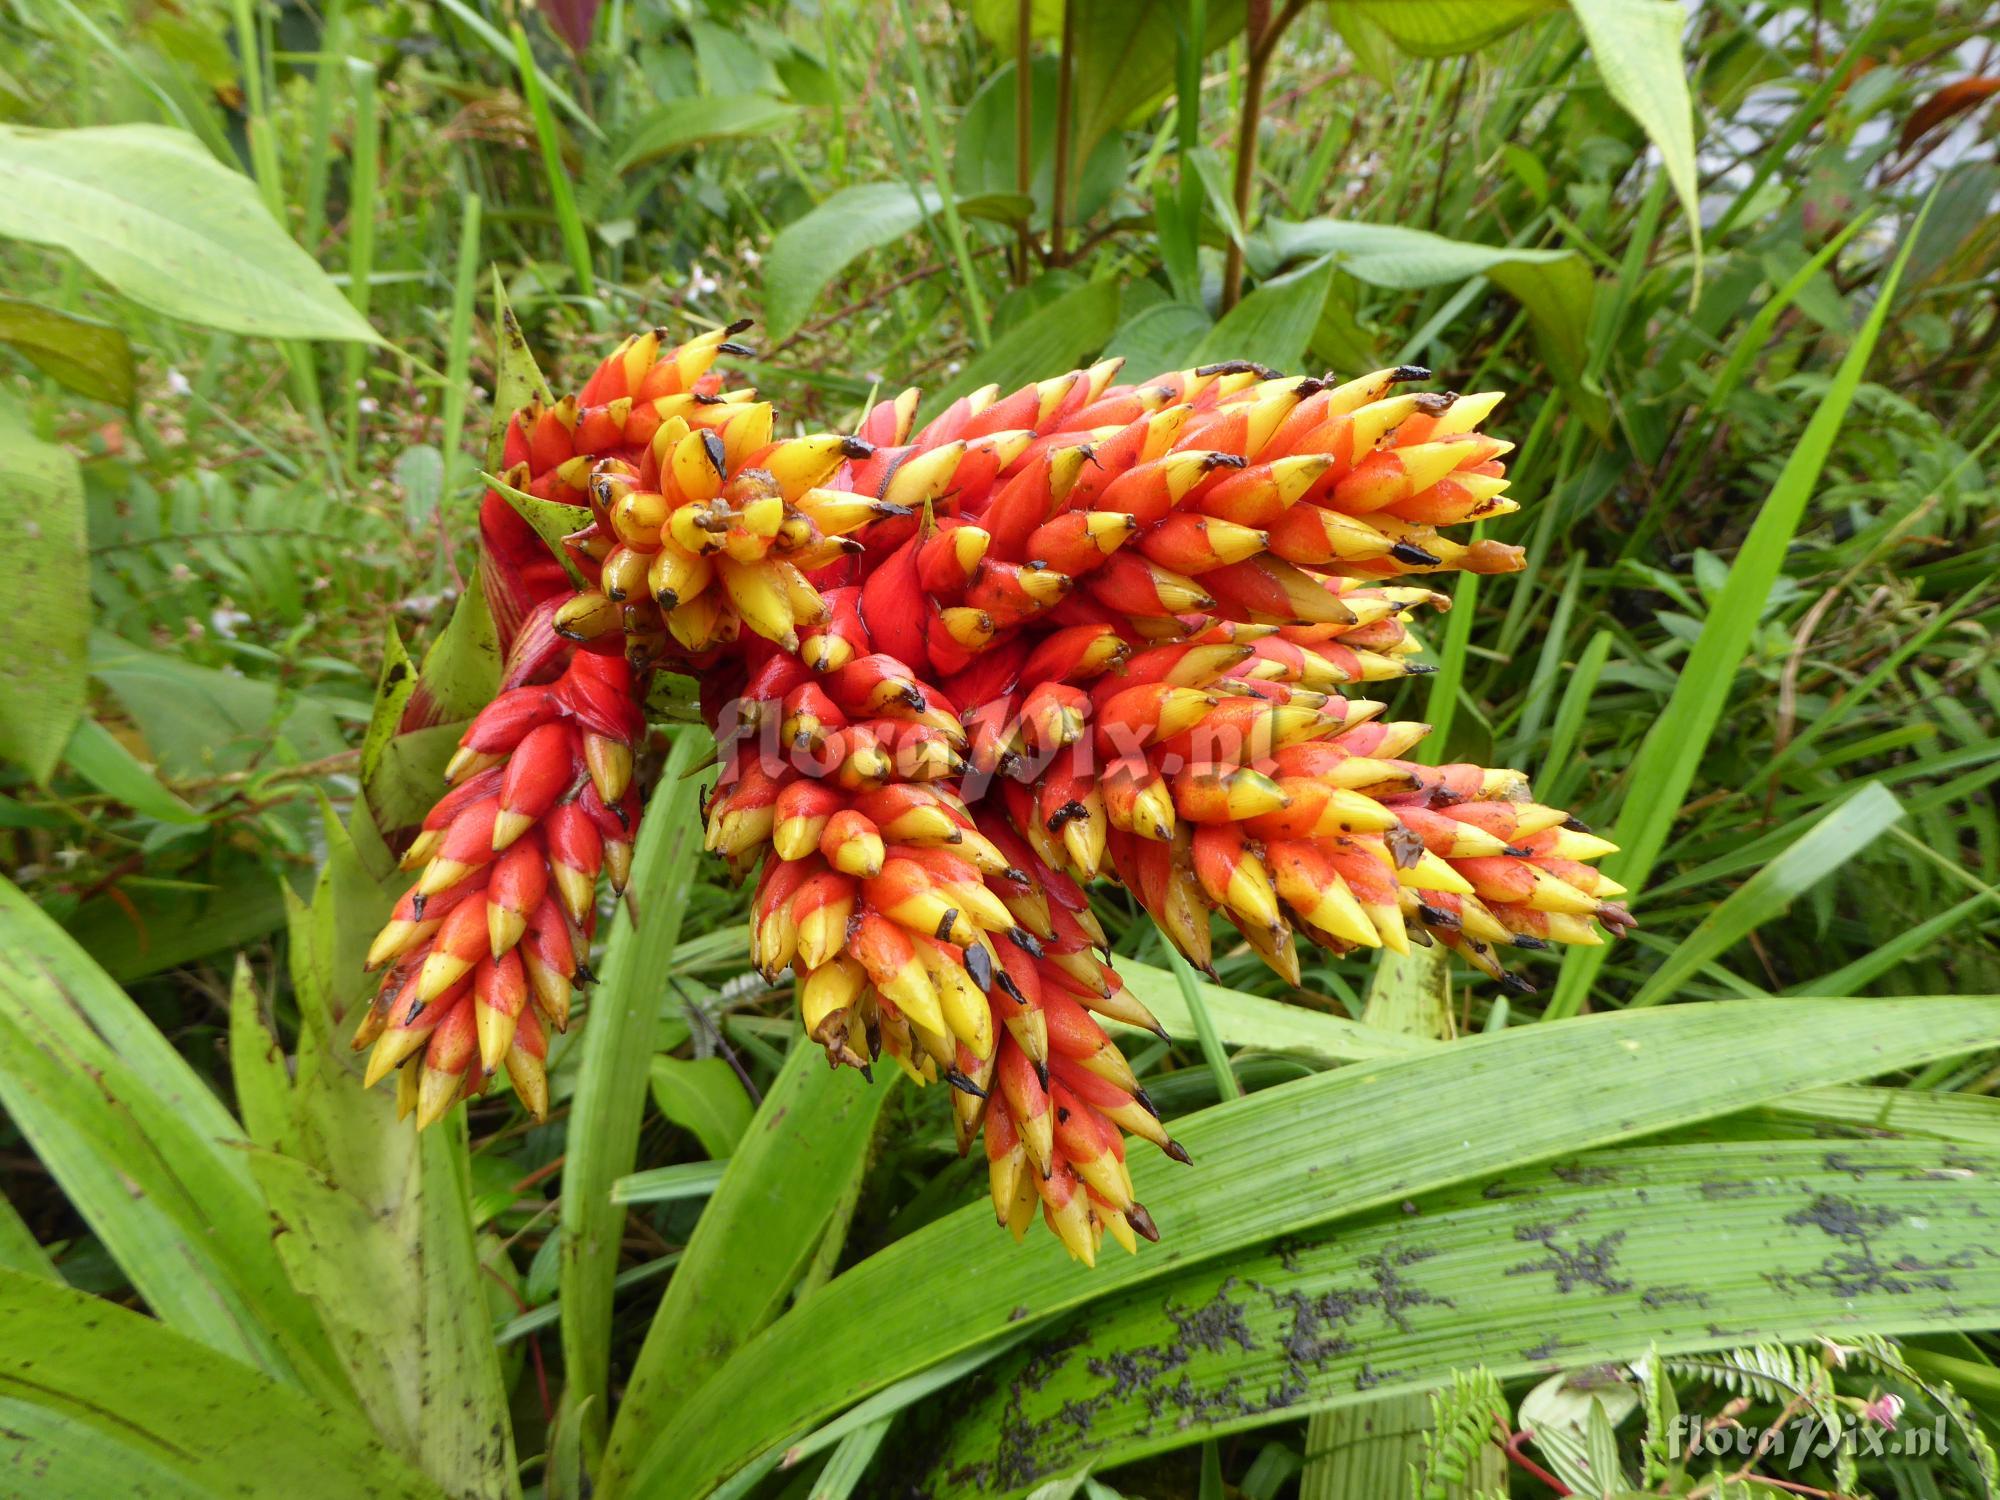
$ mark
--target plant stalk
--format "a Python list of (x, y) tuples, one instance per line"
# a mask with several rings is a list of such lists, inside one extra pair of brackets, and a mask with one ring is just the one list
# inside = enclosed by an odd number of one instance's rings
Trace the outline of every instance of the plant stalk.
[[(1233, 188), (1233, 198), (1238, 224), (1246, 235), (1250, 227), (1259, 132), (1267, 72), (1279, 38), (1303, 9), (1306, 0), (1290, 0), (1275, 19), (1271, 19), (1269, 0), (1250, 0), (1246, 8), (1246, 54)], [(1226, 250), (1221, 308), (1225, 312), (1240, 301), (1244, 268), (1243, 246), (1233, 237)]]
[(1074, 6), (1065, 0), (1060, 54), (1049, 253), (1050, 263), (1057, 265), (1065, 264), (1066, 223), (1071, 172), (1070, 160), (1073, 128)]
[[(1030, 197), (1032, 188), (1032, 121), (1033, 99), (1032, 72), (1032, 0), (1018, 0), (1016, 46), (1016, 119), (1015, 124), (1016, 170), (1016, 190), (1023, 197)], [(1013, 254), (1013, 275), (1016, 286), (1025, 285), (1030, 270), (1033, 229), (1031, 206), (1019, 226), (1017, 241)]]

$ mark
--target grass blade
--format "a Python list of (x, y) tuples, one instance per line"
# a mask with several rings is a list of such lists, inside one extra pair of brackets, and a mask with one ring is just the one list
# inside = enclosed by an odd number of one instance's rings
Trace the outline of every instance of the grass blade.
[(1208, 1012), (1195, 971), (1185, 956), (1175, 946), (1167, 945), (1169, 963), (1193, 1026), (1203, 1058), (1215, 1079), (1219, 1097), (1224, 1101), (1241, 1097), (1243, 1090), (1233, 1071), (1228, 1053)]
[(1717, 959), (1756, 928), (1782, 914), (1796, 898), (1838, 870), (1904, 817), (1905, 810), (1893, 793), (1872, 781), (1837, 807), (1711, 911), (1678, 945), (1629, 1003), (1634, 1007), (1658, 1004), (1703, 966)]
[[(1604, 863), (1607, 872), (1638, 892), (1658, 859), (1733, 687), (1736, 672), (1893, 305), (1900, 276), (1925, 220), (1920, 214), (1881, 286), (1874, 306), (1768, 496), (1684, 665), (1668, 703), (1642, 745), (1624, 782), (1626, 797), (1611, 838), (1622, 850)], [(1552, 1020), (1578, 1013), (1608, 952), (1605, 948), (1572, 950), (1545, 1015)]]
[(526, 31), (517, 22), (511, 27), (518, 74), (535, 126), (549, 194), (578, 289), (583, 298), (594, 298), (596, 294), (589, 239), (577, 207), (573, 189), (563, 159), (556, 125), (544, 87), (543, 77), (535, 64)]
[(626, 1205), (703, 1199), (712, 1195), (721, 1180), (728, 1163), (726, 1159), (683, 1163), (633, 1173), (616, 1179), (611, 1185), (610, 1198), (613, 1203)]
[(811, 1489), (809, 1500), (848, 1500), (862, 1480), (894, 1418), (885, 1416), (851, 1433), (843, 1439)]

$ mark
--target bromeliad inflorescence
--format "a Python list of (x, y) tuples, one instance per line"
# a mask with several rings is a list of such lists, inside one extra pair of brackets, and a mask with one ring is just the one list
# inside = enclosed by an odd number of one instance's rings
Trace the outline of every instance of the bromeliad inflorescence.
[(718, 377), (734, 327), (670, 347), (656, 331), (626, 339), (573, 398), (514, 414), (504, 454), (512, 488), (591, 510), (559, 559), (498, 492), (482, 504), (482, 576), (508, 651), (503, 692), (472, 723), (404, 868), (422, 872), (368, 956), (386, 974), (354, 1045), (371, 1046), (369, 1082), (400, 1068), (402, 1109), (427, 1125), (503, 1067), (531, 1111), (545, 1112), (548, 1029), (564, 1030), (596, 920), (599, 876), (623, 887), (643, 798), (632, 773), (650, 675), (661, 666), (698, 673), (723, 769), (706, 813), (707, 846), (755, 884), (750, 950), (763, 975), (794, 973), (804, 1026), (833, 1062), (866, 1070), (884, 1054), (916, 1081), (948, 1080), (961, 1152), (983, 1141), (997, 1217), (1020, 1237), (1039, 1211), (1072, 1254), (1092, 1262), (1106, 1232), (1128, 1249), (1156, 1234), (1123, 1163), (1128, 1133), (1184, 1160), (1100, 1018), (1160, 1030), (1116, 975), (1085, 891), (1095, 879), (1122, 883), (1193, 963), (1209, 966), (1217, 913), (1283, 977), (1299, 980), (1298, 938), (1334, 951), (1440, 942), (1506, 985), (1499, 949), (1594, 942), (1629, 925), (1619, 887), (1586, 863), (1612, 847), (1532, 797), (1520, 772), (1407, 759), (1429, 727), (1380, 717), (1384, 704), (1346, 692), (1419, 672), (1410, 614), (1449, 601), (1414, 579), (1444, 571), (1512, 572), (1519, 548), (1447, 537), (1441, 528), (1507, 513), (1502, 442), (1477, 430), (1500, 396), (1398, 392), (1428, 372), (1400, 367), (1339, 384), (1233, 361), (1122, 384), (1114, 360), (1023, 387), (975, 391), (915, 431), (916, 391), (876, 405), (855, 434), (776, 438), (772, 407)]

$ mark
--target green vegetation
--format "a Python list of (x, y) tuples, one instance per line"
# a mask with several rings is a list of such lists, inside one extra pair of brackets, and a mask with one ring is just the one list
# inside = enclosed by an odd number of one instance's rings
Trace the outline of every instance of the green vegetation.
[[(2000, 430), (2000, 68), (1981, 6), (1918, 0), (1676, 4), (1661, 0), (798, 0), (120, 4), (50, 0), (0, 11), (0, 596), (0, 1454), (42, 1494), (937, 1497), (1932, 1496), (1993, 1494), (2000, 1411), (2000, 1103), (2000, 584), (1993, 433)], [(658, 780), (622, 917), (607, 909), (583, 1026), (552, 1053), (546, 1125), (503, 1088), (419, 1137), (360, 1083), (346, 1040), (372, 986), (359, 958), (402, 886), (392, 857), (498, 670), (474, 549), (480, 477), (539, 370), (566, 390), (630, 327), (688, 334), (753, 317), (743, 371), (805, 429), (851, 430), (871, 400), (919, 384), (925, 409), (1115, 354), (1136, 374), (1229, 357), (1342, 374), (1418, 362), (1457, 391), (1501, 389), (1515, 514), (1484, 533), (1527, 548), (1526, 572), (1453, 578), (1454, 610), (1429, 626), (1436, 674), (1389, 688), (1393, 717), (1429, 719), (1432, 757), (1514, 767), (1612, 839), (1642, 927), (1615, 945), (1524, 957), (1528, 996), (1428, 962), (1311, 955), (1295, 989), (1219, 927), (1215, 983), (1199, 982), (1122, 892), (1096, 903), (1130, 984), (1175, 1037), (1129, 1053), (1194, 1166), (1133, 1162), (1165, 1242), (1087, 1270), (993, 1231), (981, 1164), (957, 1158), (943, 1093), (831, 1072), (745, 956), (744, 897), (691, 834), (707, 731), (661, 717), (641, 769)], [(417, 691), (438, 727), (398, 732)]]

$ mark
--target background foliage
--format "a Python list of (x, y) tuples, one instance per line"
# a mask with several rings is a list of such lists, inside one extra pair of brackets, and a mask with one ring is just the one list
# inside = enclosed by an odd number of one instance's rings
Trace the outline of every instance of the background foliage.
[[(2000, 856), (1995, 474), (2000, 228), (1992, 16), (1977, 4), (1608, 0), (641, 1), (13, 2), (0, 12), (0, 570), (0, 1179), (0, 1447), (48, 1493), (483, 1494), (1077, 1494), (1134, 1496), (1988, 1494), (2000, 1291), (1987, 1228), (2000, 1149)], [(873, 393), (921, 383), (928, 406), (1112, 353), (1149, 368), (1233, 355), (1338, 372), (1420, 361), (1456, 390), (1504, 388), (1526, 574), (1458, 582), (1432, 677), (1401, 689), (1443, 754), (1529, 769), (1541, 796), (1613, 828), (1644, 927), (1627, 942), (1541, 965), (1528, 998), (1409, 966), (1320, 959), (1290, 995), (1245, 951), (1184, 992), (1148, 924), (1115, 895), (1099, 904), (1135, 987), (1184, 1043), (1132, 1052), (1198, 1166), (1139, 1169), (1168, 1244), (1093, 1275), (997, 1241), (935, 1097), (825, 1074), (744, 960), (741, 898), (685, 838), (701, 731), (656, 731), (662, 786), (582, 1033), (556, 1058), (553, 1119), (534, 1127), (504, 1093), (418, 1141), (358, 1087), (344, 1041), (361, 946), (394, 895), (390, 850), (496, 670), (468, 547), (489, 428), (538, 378), (499, 313), (507, 306), (559, 388), (625, 327), (760, 319), (749, 373), (805, 426), (850, 426)], [(1890, 1398), (1946, 1452), (1783, 1456), (1802, 1416), (1878, 1432)], [(1684, 1416), (1774, 1436), (1762, 1453), (1677, 1448)], [(413, 691), (437, 727), (395, 733)]]

